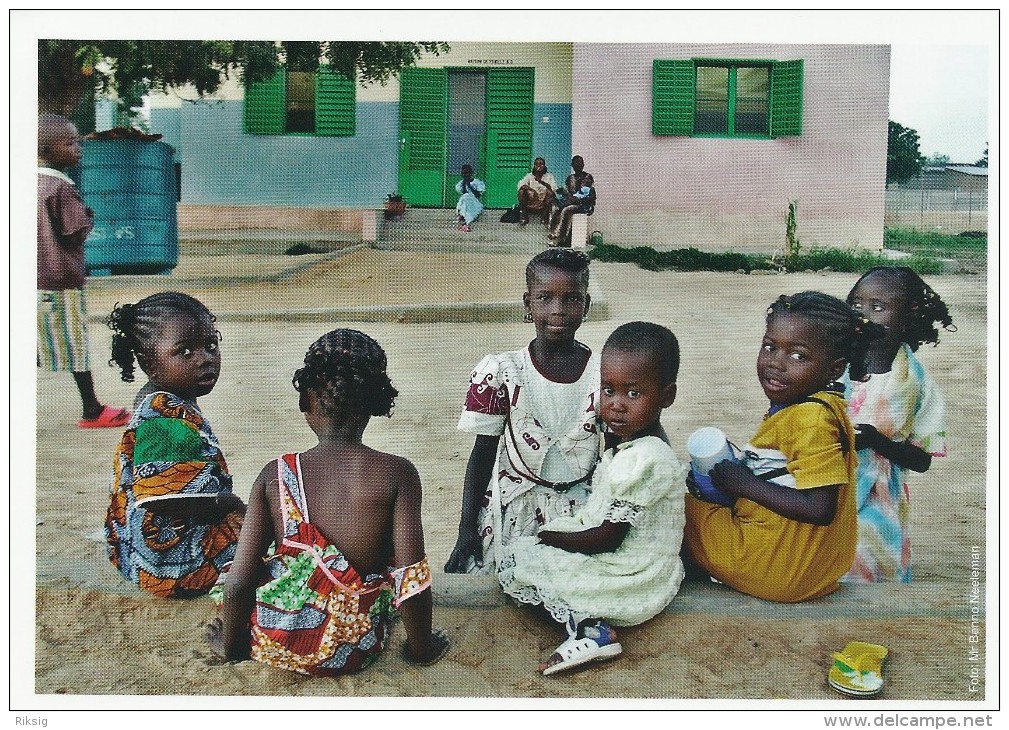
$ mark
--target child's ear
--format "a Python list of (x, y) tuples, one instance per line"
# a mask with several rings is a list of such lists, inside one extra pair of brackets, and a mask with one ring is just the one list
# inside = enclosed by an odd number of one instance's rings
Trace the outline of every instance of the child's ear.
[(662, 390), (662, 408), (666, 408), (672, 405), (677, 394), (677, 384), (673, 382), (666, 385)]
[(136, 351), (135, 356), (138, 364), (145, 373), (149, 375), (152, 362), (151, 356), (148, 353)]
[(522, 294), (522, 298), (523, 306), (528, 313), (530, 309), (530, 295), (528, 291)]
[(846, 361), (844, 357), (838, 358), (832, 363), (830, 370), (831, 381), (836, 381), (841, 378), (845, 370), (846, 365)]
[(584, 309), (583, 318), (587, 318), (590, 308), (591, 302), (591, 295), (586, 292), (585, 297), (585, 305)]

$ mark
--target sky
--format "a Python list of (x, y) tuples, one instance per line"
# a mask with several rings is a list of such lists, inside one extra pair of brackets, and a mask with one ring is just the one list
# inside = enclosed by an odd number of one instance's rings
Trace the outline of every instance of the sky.
[(890, 119), (918, 131), (921, 154), (931, 156), (937, 153), (947, 155), (953, 163), (973, 163), (981, 157), (988, 141), (989, 100), (991, 96), (988, 48), (982, 45), (926, 45), (894, 44), (891, 48)]

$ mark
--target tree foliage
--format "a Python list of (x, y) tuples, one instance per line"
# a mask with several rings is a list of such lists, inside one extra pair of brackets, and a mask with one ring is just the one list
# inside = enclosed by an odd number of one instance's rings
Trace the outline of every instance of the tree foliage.
[(246, 83), (267, 79), (288, 62), (301, 70), (313, 70), (322, 58), (344, 75), (365, 84), (385, 82), (413, 64), (425, 53), (441, 54), (449, 50), (448, 44), (441, 42), (369, 42), (347, 41), (290, 42), (274, 41), (74, 40), (44, 40), (39, 40), (39, 79), (38, 84), (40, 112), (53, 112), (69, 115), (87, 90), (117, 94), (124, 104), (129, 104), (149, 91), (189, 86), (201, 97), (216, 91), (224, 80), (233, 76)]
[(887, 185), (892, 182), (903, 183), (919, 174), (925, 159), (920, 153), (918, 133), (913, 129), (907, 128), (891, 120), (888, 123), (888, 144), (886, 174)]
[(974, 163), (977, 166), (987, 168), (988, 166), (988, 160), (989, 154), (988, 145), (986, 144), (982, 157)]

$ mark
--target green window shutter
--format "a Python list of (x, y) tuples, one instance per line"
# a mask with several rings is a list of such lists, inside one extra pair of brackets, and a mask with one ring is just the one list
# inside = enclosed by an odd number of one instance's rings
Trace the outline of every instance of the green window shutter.
[(693, 131), (696, 86), (695, 67), (693, 60), (657, 60), (653, 60), (653, 91), (652, 134), (657, 135), (691, 135)]
[(280, 135), (285, 133), (286, 107), (286, 72), (281, 68), (272, 79), (247, 85), (245, 90), (244, 107), (244, 131), (249, 134)]
[(495, 69), (487, 70), (486, 104), (487, 168), (485, 178), (488, 188), (485, 200), (487, 207), (509, 207), (514, 204), (517, 181), (530, 170), (532, 159), (534, 92), (534, 68)]
[(315, 102), (315, 130), (317, 135), (330, 136), (353, 136), (356, 132), (356, 85), (353, 81), (324, 65), (320, 65), (316, 77)]
[(448, 77), (445, 69), (412, 67), (404, 70), (400, 78), (400, 100), (399, 104), (400, 126), (399, 191), (412, 206), (440, 206), (444, 204), (443, 195), (447, 149), (446, 119), (448, 94)]
[(802, 132), (803, 68), (803, 60), (774, 62), (771, 72), (771, 97), (770, 133), (772, 137), (799, 136)]

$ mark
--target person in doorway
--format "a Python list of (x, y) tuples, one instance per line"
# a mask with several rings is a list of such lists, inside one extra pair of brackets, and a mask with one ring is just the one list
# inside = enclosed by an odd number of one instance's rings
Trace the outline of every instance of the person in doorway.
[(472, 166), (465, 164), (461, 168), (462, 179), (456, 183), (455, 189), (460, 195), (456, 208), (459, 231), (466, 233), (470, 232), (472, 223), (479, 217), (485, 207), (481, 199), (483, 194), (486, 190), (486, 186), (483, 181), (475, 178)]

